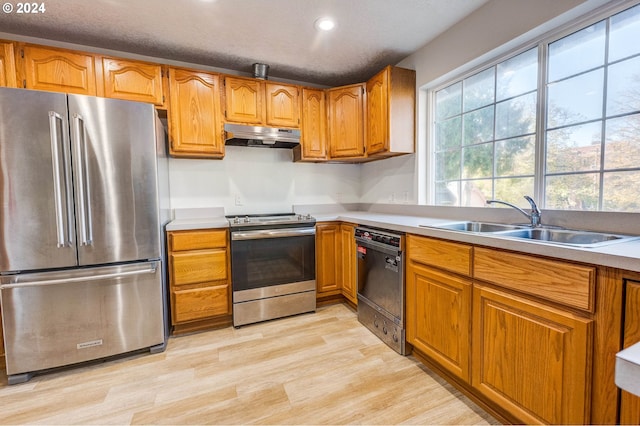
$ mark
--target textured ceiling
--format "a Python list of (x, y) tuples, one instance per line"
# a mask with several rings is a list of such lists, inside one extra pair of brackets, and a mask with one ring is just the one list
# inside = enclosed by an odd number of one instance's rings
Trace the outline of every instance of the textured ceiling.
[[(321, 85), (334, 86), (364, 81), (388, 64), (395, 64), (488, 1), (486, 0), (44, 0), (46, 12), (38, 14), (0, 13), (0, 32), (54, 40), (251, 73), (253, 62), (270, 64), (269, 77), (294, 80)], [(337, 22), (337, 27), (331, 33), (321, 33), (315, 30), (313, 21), (322, 16), (332, 16)]]

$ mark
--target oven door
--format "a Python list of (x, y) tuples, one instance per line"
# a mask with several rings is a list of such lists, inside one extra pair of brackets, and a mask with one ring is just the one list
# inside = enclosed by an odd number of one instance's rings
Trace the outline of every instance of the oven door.
[(284, 229), (273, 229), (242, 231), (235, 231), (231, 233), (232, 286), (234, 292), (299, 282), (315, 280), (315, 228), (288, 228)]

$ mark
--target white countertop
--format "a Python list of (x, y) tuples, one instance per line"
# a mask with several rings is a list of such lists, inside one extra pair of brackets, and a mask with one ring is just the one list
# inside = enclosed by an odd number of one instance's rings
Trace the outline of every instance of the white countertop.
[[(313, 214), (318, 222), (337, 221), (347, 222), (365, 226), (370, 226), (408, 233), (516, 251), (536, 255), (536, 254), (555, 258), (640, 272), (640, 239), (621, 243), (615, 243), (593, 248), (576, 247), (536, 241), (531, 241), (494, 235), (429, 228), (420, 225), (432, 225), (456, 221), (449, 219), (355, 211), (341, 211), (343, 212)], [(207, 218), (186, 218), (173, 220), (167, 226), (166, 230), (185, 230), (228, 227), (228, 223), (224, 216), (212, 216)]]
[(640, 397), (640, 342), (639, 342), (618, 353), (616, 356), (615, 380), (616, 385), (622, 389), (634, 394)]

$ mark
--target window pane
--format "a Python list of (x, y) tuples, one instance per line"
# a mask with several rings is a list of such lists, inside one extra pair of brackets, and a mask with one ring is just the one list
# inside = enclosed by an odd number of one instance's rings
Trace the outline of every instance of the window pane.
[[(524, 209), (525, 208), (530, 209), (530, 205), (523, 197), (524, 194), (534, 194), (534, 177), (528, 177), (526, 178), (515, 178), (497, 179), (495, 182), (495, 198), (499, 200), (506, 201), (516, 205)], [(526, 220), (524, 216), (522, 220)]]
[[(607, 120), (606, 124), (605, 153), (605, 157), (604, 168), (608, 170), (622, 168), (640, 168), (640, 114), (636, 114), (628, 116)], [(636, 188), (640, 187), (640, 183), (636, 183)]]
[(548, 128), (577, 123), (599, 118), (602, 116), (603, 89), (603, 79), (604, 71), (600, 69), (580, 76), (549, 85), (548, 98)]
[[(610, 66), (608, 70), (607, 85), (607, 116), (615, 115), (630, 112), (640, 111), (640, 56), (633, 59), (627, 60)], [(636, 44), (640, 45), (640, 39)]]
[(604, 65), (605, 41), (605, 32), (606, 28), (605, 21), (602, 21), (557, 41), (549, 45), (549, 72), (548, 81), (555, 81), (591, 69)]
[(459, 202), (460, 182), (456, 181), (457, 182), (436, 182), (435, 195), (435, 201), (436, 205), (459, 206)]
[(463, 183), (462, 201), (461, 205), (469, 207), (484, 207), (486, 204), (486, 200), (491, 198), (492, 190), (492, 179), (487, 179), (485, 180), (480, 180), (468, 181)]
[(536, 118), (536, 94), (535, 92), (496, 104), (496, 139), (500, 139), (528, 134), (535, 132)]
[(517, 56), (497, 65), (497, 75), (496, 100), (498, 101), (532, 91), (537, 89), (538, 55), (538, 49), (534, 48)]
[(640, 43), (637, 42), (640, 40), (640, 5), (639, 5), (611, 17), (610, 30), (609, 53), (609, 63), (635, 54), (640, 53)]
[(638, 187), (640, 180), (640, 171), (632, 171), (628, 172), (604, 173), (603, 192), (604, 196), (603, 201), (603, 210), (608, 211), (635, 212), (640, 211), (640, 199), (638, 196)]
[(535, 137), (532, 136), (518, 138), (505, 140), (496, 143), (495, 149), (496, 167), (496, 176), (514, 176), (533, 175), (535, 162), (534, 158), (535, 154)]
[(461, 153), (458, 149), (451, 151), (447, 151), (436, 154), (436, 164), (435, 166), (436, 180), (440, 181), (443, 180), (455, 180), (460, 179), (461, 167), (461, 161), (460, 163)]
[(470, 179), (487, 177), (491, 177), (493, 173), (493, 144), (489, 143), (487, 144), (477, 145), (469, 147), (463, 149), (463, 164), (462, 177), (465, 179)]
[(600, 170), (601, 146), (601, 121), (592, 123), (558, 129), (547, 132), (546, 167), (548, 173), (569, 172), (596, 170)]
[(487, 107), (464, 114), (464, 145), (474, 144), (493, 140), (494, 114), (494, 108), (493, 105)]
[(460, 147), (462, 135), (462, 125), (461, 127), (462, 120), (460, 116), (459, 116), (440, 122), (436, 124), (437, 131), (436, 136), (436, 151), (439, 151), (456, 147)]
[(493, 103), (495, 88), (494, 67), (474, 75), (464, 80), (464, 97), (463, 102), (464, 106), (463, 111), (469, 111)]
[(459, 82), (437, 92), (436, 95), (436, 118), (438, 121), (451, 116), (461, 113), (462, 89), (462, 83)]
[(598, 206), (599, 182), (599, 173), (585, 174), (551, 176), (546, 178), (546, 208), (551, 209), (574, 210), (597, 210)]

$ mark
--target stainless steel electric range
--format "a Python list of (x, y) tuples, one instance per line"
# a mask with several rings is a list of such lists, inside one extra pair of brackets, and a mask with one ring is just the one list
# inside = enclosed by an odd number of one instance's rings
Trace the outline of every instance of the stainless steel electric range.
[(287, 214), (227, 216), (230, 224), (233, 303), (233, 325), (237, 327), (258, 322), (292, 315), (316, 311), (315, 252), (315, 218), (308, 215)]

